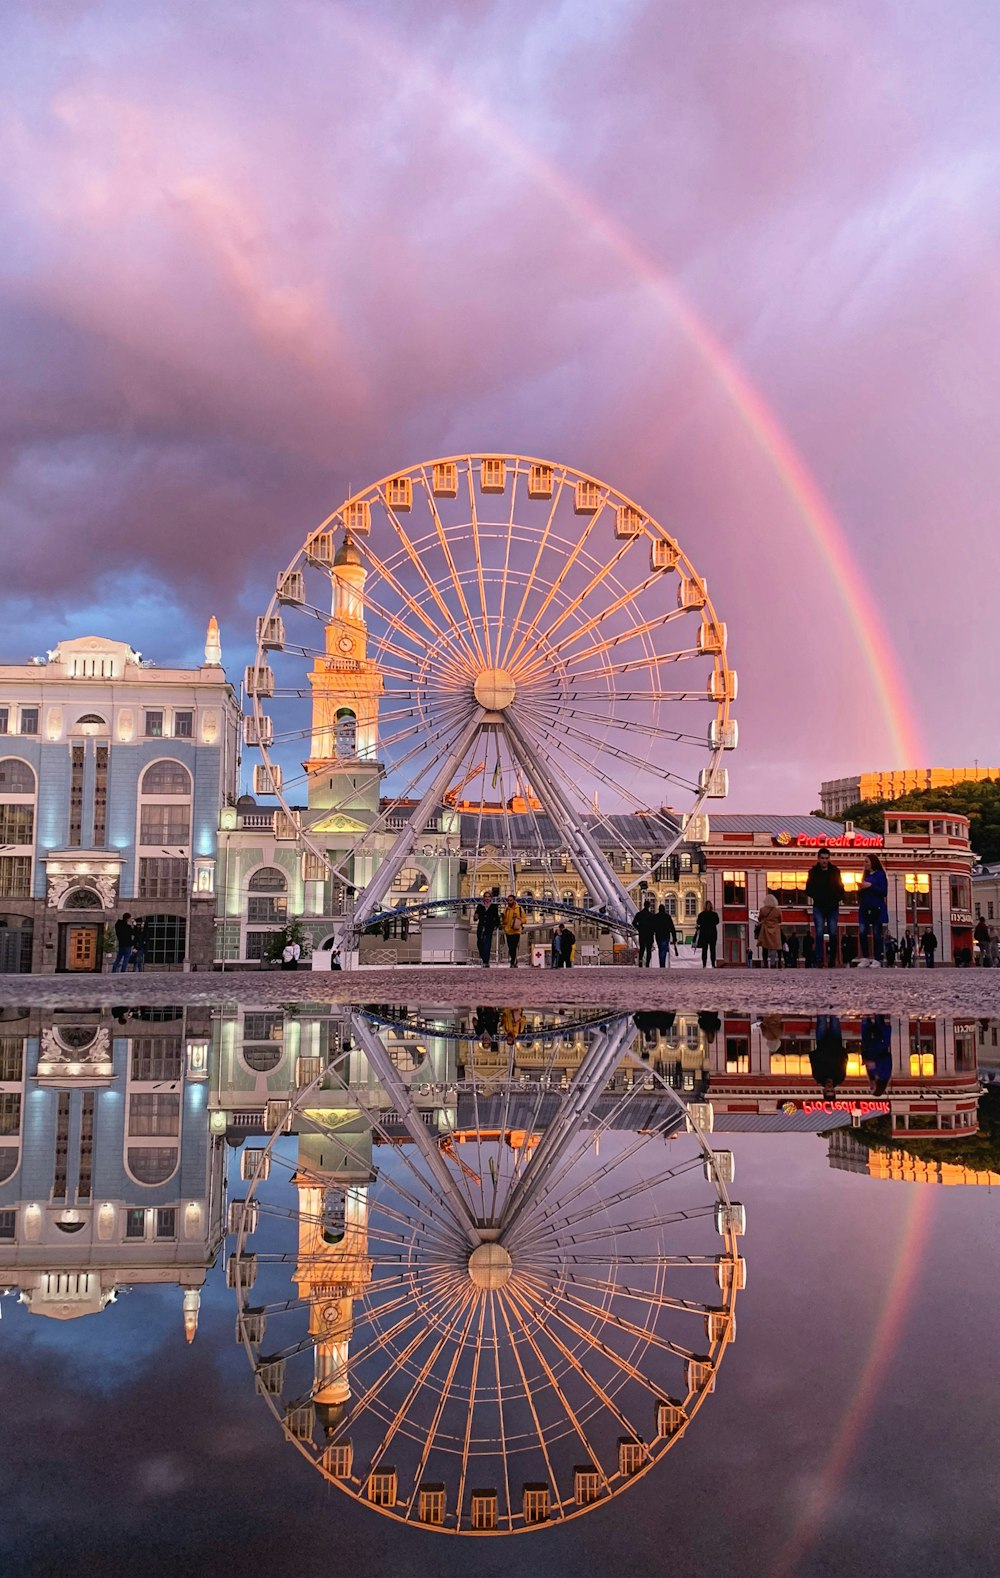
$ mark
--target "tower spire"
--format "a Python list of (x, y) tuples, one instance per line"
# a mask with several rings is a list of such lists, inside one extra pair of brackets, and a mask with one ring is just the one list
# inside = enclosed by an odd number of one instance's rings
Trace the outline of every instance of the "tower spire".
[(206, 665), (220, 666), (222, 661), (220, 632), (217, 618), (213, 615), (210, 619), (207, 629), (204, 653)]

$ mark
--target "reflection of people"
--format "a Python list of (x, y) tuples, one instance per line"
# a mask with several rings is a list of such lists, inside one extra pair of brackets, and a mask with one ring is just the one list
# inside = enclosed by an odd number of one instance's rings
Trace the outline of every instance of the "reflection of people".
[(473, 1028), (476, 1035), (481, 1041), (484, 1050), (495, 1048), (500, 1018), (499, 1008), (487, 1006), (481, 1006), (476, 1009), (473, 1020)]
[(489, 967), (494, 935), (500, 924), (499, 908), (493, 894), (485, 889), (475, 910), (477, 949), (484, 967)]
[(892, 1033), (891, 1023), (885, 1015), (864, 1016), (861, 1021), (861, 1050), (872, 1089), (872, 1095), (877, 1097), (882, 1095), (890, 1082), (892, 1071), (891, 1039)]
[(525, 1022), (523, 1011), (520, 1007), (504, 1007), (500, 1015), (500, 1025), (504, 1038), (509, 1045), (513, 1045), (517, 1038), (524, 1034)]
[(844, 1046), (840, 1019), (832, 1015), (821, 1015), (816, 1020), (816, 1047), (810, 1055), (811, 1072), (816, 1083), (822, 1086), (825, 1099), (831, 1100), (835, 1098), (837, 1086), (843, 1082), (846, 1076), (847, 1056)]
[(514, 894), (508, 894), (501, 919), (508, 949), (510, 967), (517, 968), (517, 954), (526, 918), (526, 913)]

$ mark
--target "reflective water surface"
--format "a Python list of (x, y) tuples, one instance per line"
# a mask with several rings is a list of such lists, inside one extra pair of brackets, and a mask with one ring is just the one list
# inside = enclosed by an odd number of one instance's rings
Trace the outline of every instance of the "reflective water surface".
[(704, 1573), (995, 1572), (992, 1501), (1000, 1385), (994, 1377), (1000, 1117), (1000, 1020), (702, 1014), (374, 1004), (348, 1008), (299, 1002), (279, 1008), (5, 1009), (0, 1020), (0, 1247), (4, 1572), (121, 1574), (180, 1570), (326, 1572), (338, 1540), (358, 1573), (500, 1571), (516, 1551), (546, 1574), (627, 1561), (642, 1572)]

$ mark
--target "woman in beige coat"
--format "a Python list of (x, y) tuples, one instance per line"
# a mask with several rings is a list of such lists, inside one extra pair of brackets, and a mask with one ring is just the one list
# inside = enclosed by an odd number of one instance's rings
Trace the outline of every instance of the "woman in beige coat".
[(758, 941), (761, 949), (764, 966), (776, 968), (781, 966), (783, 959), (782, 913), (775, 895), (769, 891), (760, 909), (758, 919)]

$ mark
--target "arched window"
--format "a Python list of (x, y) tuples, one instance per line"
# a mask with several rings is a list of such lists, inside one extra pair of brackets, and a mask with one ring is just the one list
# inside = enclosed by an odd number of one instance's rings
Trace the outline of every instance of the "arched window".
[(64, 905), (64, 909), (82, 909), (93, 908), (102, 909), (103, 905), (101, 899), (94, 889), (87, 887), (78, 887), (68, 892)]
[(263, 1045), (244, 1045), (242, 1053), (243, 1059), (249, 1069), (256, 1073), (270, 1073), (277, 1067), (283, 1055), (283, 1047), (272, 1043)]
[(165, 759), (154, 763), (145, 770), (141, 782), (141, 795), (173, 795), (190, 797), (192, 790), (192, 781), (190, 772), (181, 762)]
[(16, 758), (7, 758), (0, 761), (0, 796), (34, 795), (36, 783), (34, 771), (27, 762)]
[(178, 1149), (172, 1146), (154, 1147), (132, 1147), (127, 1151), (127, 1164), (129, 1172), (138, 1183), (149, 1185), (155, 1185), (166, 1181), (176, 1169), (178, 1160)]
[(287, 917), (287, 876), (277, 867), (262, 867), (249, 878), (247, 920), (252, 925), (282, 925)]
[(337, 711), (335, 722), (335, 749), (337, 757), (351, 757), (357, 754), (357, 719), (355, 714), (350, 708), (342, 708)]

